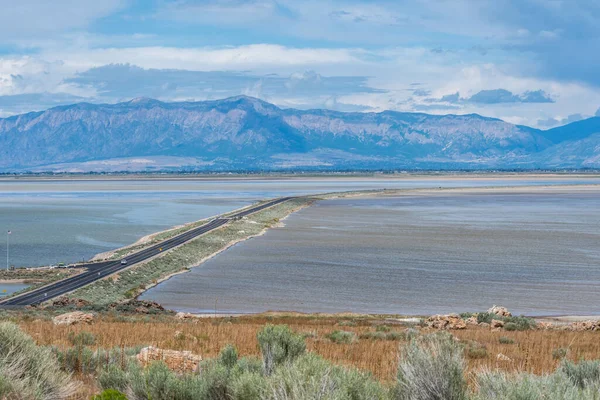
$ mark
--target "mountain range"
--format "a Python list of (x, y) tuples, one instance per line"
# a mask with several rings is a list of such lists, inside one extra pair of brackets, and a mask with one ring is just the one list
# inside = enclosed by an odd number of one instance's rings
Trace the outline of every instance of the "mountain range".
[(348, 113), (325, 110), (282, 109), (255, 98), (239, 96), (216, 101), (168, 103), (146, 98), (140, 98), (117, 104), (100, 104), (80, 103), (0, 119), (0, 172), (68, 171), (73, 172), (110, 171), (180, 171), (353, 170), (446, 169), (600, 169), (600, 116), (548, 130), (540, 130), (474, 114), (464, 115), (441, 115), (388, 111), (377, 113)]

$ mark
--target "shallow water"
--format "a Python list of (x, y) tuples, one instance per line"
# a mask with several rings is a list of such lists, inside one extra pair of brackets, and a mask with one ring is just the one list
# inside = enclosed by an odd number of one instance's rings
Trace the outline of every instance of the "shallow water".
[(0, 283), (0, 297), (6, 296), (11, 294), (17, 291), (24, 289), (30, 285), (25, 284), (13, 283)]
[[(135, 242), (139, 237), (177, 225), (205, 218), (247, 205), (257, 200), (279, 196), (352, 190), (392, 188), (489, 186), (600, 183), (599, 177), (504, 177), (484, 176), (472, 178), (456, 177), (384, 177), (370, 178), (223, 179), (149, 179), (129, 180), (125, 179), (63, 180), (22, 180), (0, 179), (0, 232), (11, 230), (10, 243), (10, 264), (17, 266), (36, 266), (62, 262), (68, 263), (90, 258), (94, 255)], [(0, 265), (4, 266), (7, 248), (3, 243), (0, 247)], [(0, 243), (7, 238), (0, 236)]]
[(494, 304), (502, 304), (515, 312), (533, 315), (571, 314), (600, 314), (600, 191), (558, 193), (550, 191), (537, 193), (463, 194), (344, 199), (321, 202), (290, 216), (285, 228), (272, 229), (263, 236), (241, 243), (185, 274), (176, 276), (145, 293), (142, 298), (157, 301), (169, 308), (193, 312), (214, 312), (216, 303), (218, 312), (259, 312), (269, 310), (289, 310), (309, 312), (345, 312), (424, 314), (485, 310)]

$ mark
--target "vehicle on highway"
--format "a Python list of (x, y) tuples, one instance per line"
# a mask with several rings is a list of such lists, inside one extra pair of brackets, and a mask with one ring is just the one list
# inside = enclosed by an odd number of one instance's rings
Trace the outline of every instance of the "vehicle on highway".
[(127, 260), (126, 259), (122, 259), (120, 263), (122, 264), (120, 265), (126, 265), (127, 264)]

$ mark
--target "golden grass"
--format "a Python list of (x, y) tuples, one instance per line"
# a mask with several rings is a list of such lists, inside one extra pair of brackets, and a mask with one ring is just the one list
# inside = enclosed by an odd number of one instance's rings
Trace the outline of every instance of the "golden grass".
[[(107, 348), (118, 346), (150, 345), (177, 350), (190, 350), (207, 358), (215, 357), (228, 342), (235, 345), (241, 355), (259, 355), (256, 333), (267, 323), (288, 325), (296, 331), (311, 334), (306, 338), (308, 350), (313, 351), (336, 363), (353, 366), (370, 372), (380, 380), (389, 382), (395, 377), (400, 347), (407, 343), (402, 341), (358, 339), (358, 334), (374, 330), (383, 320), (371, 317), (360, 318), (311, 316), (271, 317), (263, 315), (228, 318), (210, 318), (181, 321), (170, 318), (138, 318), (134, 321), (125, 322), (103, 317), (91, 325), (66, 327), (53, 325), (50, 320), (20, 321), (21, 327), (36, 339), (39, 344), (65, 347), (70, 346), (67, 335), (71, 332), (89, 331), (97, 337), (96, 346)], [(600, 359), (600, 332), (536, 331), (512, 332), (496, 332), (476, 327), (462, 331), (451, 332), (462, 341), (476, 341), (487, 348), (487, 357), (471, 359), (467, 358), (470, 371), (486, 368), (513, 371), (526, 371), (538, 374), (553, 372), (560, 360), (553, 359), (552, 351), (558, 348), (569, 348), (568, 359)], [(325, 337), (336, 329), (354, 332), (357, 336), (357, 340), (349, 344), (335, 344)], [(402, 325), (388, 325), (392, 331), (402, 332), (407, 327)], [(499, 340), (502, 336), (512, 339), (515, 344), (501, 344)], [(511, 361), (497, 360), (498, 353), (509, 357)], [(356, 326), (346, 326), (350, 320)], [(183, 334), (176, 335), (177, 330)]]

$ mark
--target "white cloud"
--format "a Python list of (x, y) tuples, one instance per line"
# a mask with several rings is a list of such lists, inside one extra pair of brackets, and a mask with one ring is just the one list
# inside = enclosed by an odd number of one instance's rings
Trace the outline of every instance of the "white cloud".
[(359, 49), (296, 48), (287, 47), (269, 44), (257, 44), (246, 46), (215, 48), (138, 47), (132, 48), (74, 49), (65, 51), (58, 49), (53, 49), (44, 53), (44, 58), (55, 61), (63, 61), (66, 66), (80, 70), (113, 63), (128, 63), (147, 68), (159, 68), (186, 69), (200, 71), (210, 71), (219, 69), (232, 70), (259, 68), (296, 67), (300, 66), (357, 63), (364, 62), (361, 58), (366, 52)]

